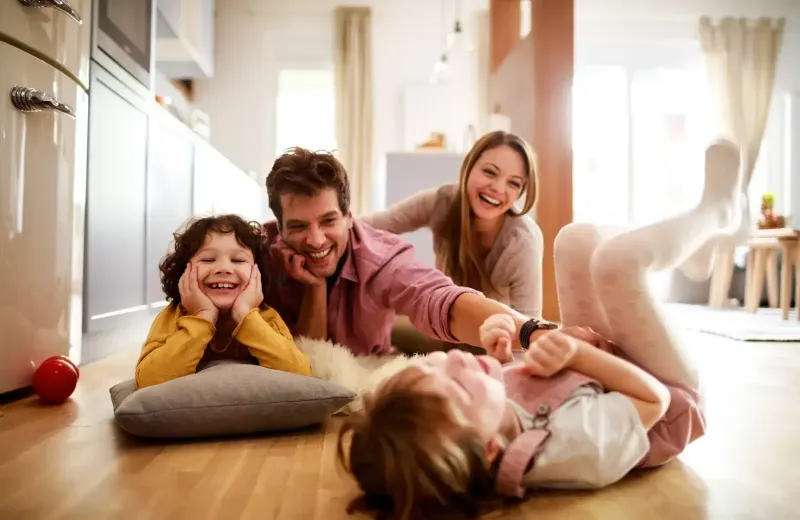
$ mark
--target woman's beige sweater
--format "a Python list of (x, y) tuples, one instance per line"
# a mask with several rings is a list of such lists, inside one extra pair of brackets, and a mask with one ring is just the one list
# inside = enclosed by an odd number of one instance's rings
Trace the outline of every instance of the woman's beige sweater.
[[(542, 273), (543, 241), (542, 232), (534, 220), (528, 215), (517, 217), (507, 216), (499, 233), (485, 260), (485, 268), (489, 279), (498, 292), (487, 296), (506, 304), (523, 314), (532, 317), (541, 317), (542, 307)], [(443, 239), (439, 231), (458, 190), (457, 185), (447, 185), (420, 192), (382, 211), (363, 217), (363, 221), (376, 228), (397, 234), (409, 233), (425, 226), (433, 232), (434, 251), (438, 251)], [(440, 260), (437, 254), (437, 265)]]

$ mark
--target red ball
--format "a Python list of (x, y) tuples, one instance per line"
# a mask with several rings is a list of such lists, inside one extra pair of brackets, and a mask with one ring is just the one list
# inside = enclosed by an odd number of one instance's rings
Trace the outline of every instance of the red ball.
[(60, 356), (54, 356), (48, 359), (60, 359), (65, 361), (69, 363), (75, 370), (79, 378), (80, 376), (80, 371), (77, 364), (72, 361), (69, 357), (62, 355), (58, 355)]
[(35, 392), (43, 403), (50, 404), (59, 404), (65, 402), (72, 394), (77, 386), (78, 376), (78, 372), (71, 361), (67, 361), (57, 356), (49, 358), (43, 362), (36, 370), (33, 377), (33, 387)]

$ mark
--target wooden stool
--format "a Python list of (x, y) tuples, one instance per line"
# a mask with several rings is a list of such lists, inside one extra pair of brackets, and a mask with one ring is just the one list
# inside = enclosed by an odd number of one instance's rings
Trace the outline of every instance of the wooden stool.
[[(751, 313), (757, 312), (763, 288), (765, 274), (768, 282), (768, 298), (770, 307), (776, 307), (778, 298), (777, 277), (777, 256), (779, 251), (782, 255), (782, 264), (780, 278), (780, 304), (782, 319), (788, 319), (790, 307), (790, 296), (792, 280), (792, 268), (794, 267), (796, 277), (800, 280), (800, 232), (791, 228), (757, 230), (752, 233), (748, 241), (749, 255), (746, 270), (745, 307)], [(800, 301), (800, 284), (798, 284), (795, 297), (796, 303)], [(800, 321), (800, 308), (797, 315)]]

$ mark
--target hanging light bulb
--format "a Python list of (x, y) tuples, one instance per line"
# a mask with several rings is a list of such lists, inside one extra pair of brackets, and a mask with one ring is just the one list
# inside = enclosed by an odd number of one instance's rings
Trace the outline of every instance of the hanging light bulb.
[(460, 18), (463, 14), (461, 7), (460, 1), (454, 0), (453, 7), (453, 14), (454, 22), (452, 31), (448, 33), (447, 40), (447, 52), (454, 51), (457, 47), (464, 50), (468, 53), (472, 53), (474, 50), (472, 43), (466, 35), (463, 29)]
[(447, 53), (443, 53), (438, 61), (434, 64), (432, 73), (430, 78), (430, 82), (436, 84), (443, 82), (446, 78), (449, 71), (449, 65)]
[[(447, 34), (446, 47), (447, 51), (452, 50), (456, 42), (457, 38), (458, 35), (456, 30), (452, 31)], [(455, 23), (458, 24), (458, 22)]]
[(448, 34), (448, 50), (454, 50), (458, 46), (464, 49), (466, 52), (471, 53), (474, 51), (474, 47), (471, 42), (467, 37), (463, 30), (460, 20), (455, 20), (453, 31)]

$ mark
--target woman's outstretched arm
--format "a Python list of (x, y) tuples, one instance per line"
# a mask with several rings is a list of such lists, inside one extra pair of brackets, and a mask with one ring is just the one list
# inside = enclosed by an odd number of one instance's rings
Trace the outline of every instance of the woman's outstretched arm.
[(431, 220), (438, 195), (439, 188), (432, 188), (415, 194), (393, 205), (385, 210), (373, 213), (359, 218), (364, 222), (375, 228), (397, 234), (409, 233), (430, 225)]

